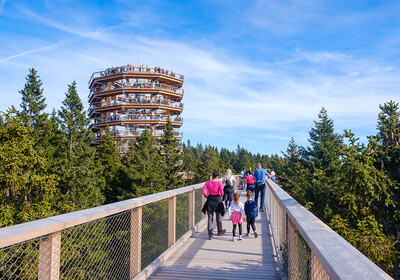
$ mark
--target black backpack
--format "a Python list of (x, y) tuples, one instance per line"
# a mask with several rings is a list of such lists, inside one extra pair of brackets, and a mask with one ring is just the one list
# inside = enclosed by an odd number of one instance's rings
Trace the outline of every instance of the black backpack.
[(228, 188), (226, 189), (231, 188), (233, 187), (233, 186), (230, 180), (228, 179), (226, 179), (225, 182), (225, 188)]

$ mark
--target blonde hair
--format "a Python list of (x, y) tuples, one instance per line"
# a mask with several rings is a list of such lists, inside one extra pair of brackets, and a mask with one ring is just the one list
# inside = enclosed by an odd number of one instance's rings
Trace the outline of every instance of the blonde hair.
[(233, 196), (234, 202), (237, 204), (239, 204), (240, 194), (237, 192), (235, 192)]
[(248, 199), (249, 199), (253, 197), (252, 191), (248, 190), (250, 191), (247, 191), (246, 196)]
[(228, 168), (225, 175), (226, 179), (228, 179), (229, 180), (232, 176), (232, 171), (229, 169)]

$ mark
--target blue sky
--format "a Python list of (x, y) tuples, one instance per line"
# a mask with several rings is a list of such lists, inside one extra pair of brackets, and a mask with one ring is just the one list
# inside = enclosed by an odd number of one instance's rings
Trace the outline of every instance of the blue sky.
[(400, 82), (400, 1), (319, 1), (315, 0), (183, 1), (56, 1), (22, 1), (0, 0), (0, 110), (4, 111), (13, 104), (18, 108), (22, 98), (18, 92), (23, 87), (29, 68), (34, 67), (42, 79), (49, 112), (54, 108), (59, 109), (68, 85), (75, 79), (81, 99), (87, 107), (87, 83), (92, 73), (108, 67), (128, 64), (158, 66), (184, 74), (185, 82), (183, 140), (234, 149), (239, 145), (254, 153), (273, 154), (285, 150), (292, 136), (299, 145), (307, 145), (308, 134), (322, 106), (326, 108), (330, 117), (334, 120), (336, 131), (340, 133), (345, 129), (351, 129), (363, 141), (367, 135), (375, 134), (379, 104), (392, 100), (399, 102)]

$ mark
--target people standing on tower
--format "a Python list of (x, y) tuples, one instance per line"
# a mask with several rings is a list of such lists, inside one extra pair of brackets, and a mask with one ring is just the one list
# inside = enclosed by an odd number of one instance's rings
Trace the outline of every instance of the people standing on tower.
[(214, 171), (212, 175), (211, 181), (206, 182), (203, 188), (202, 193), (207, 199), (207, 200), (202, 209), (203, 213), (207, 212), (208, 218), (208, 230), (209, 240), (213, 240), (213, 232), (214, 212), (216, 216), (216, 221), (218, 232), (218, 236), (223, 234), (227, 231), (224, 229), (222, 229), (222, 216), (225, 211), (223, 203), (221, 198), (224, 194), (222, 183), (218, 180), (219, 176), (219, 171)]
[(225, 207), (228, 208), (231, 202), (232, 200), (233, 202), (233, 195), (235, 191), (234, 186), (235, 182), (236, 184), (237, 182), (233, 175), (232, 176), (232, 171), (229, 169), (227, 169), (226, 173), (222, 181), (222, 184), (224, 184), (224, 197)]
[(257, 169), (254, 171), (253, 176), (254, 176), (256, 180), (255, 187), (255, 200), (258, 204), (258, 198), (260, 191), (261, 193), (261, 200), (259, 210), (260, 208), (260, 212), (264, 212), (264, 208), (265, 188), (266, 187), (265, 182), (269, 175), (268, 172), (264, 169), (262, 169), (261, 164), (257, 162)]

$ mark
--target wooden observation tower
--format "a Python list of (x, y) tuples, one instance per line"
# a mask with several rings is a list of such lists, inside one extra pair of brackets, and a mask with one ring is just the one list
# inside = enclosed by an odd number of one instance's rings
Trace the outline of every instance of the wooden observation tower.
[(120, 153), (126, 153), (130, 146), (133, 139), (140, 135), (146, 128), (158, 140), (160, 140), (165, 128), (168, 118), (170, 118), (175, 131), (175, 136), (177, 140), (181, 140), (183, 133), (179, 130), (183, 122), (181, 115), (183, 108), (182, 98), (184, 94), (183, 85), (184, 76), (175, 72), (157, 67), (153, 68), (142, 66), (125, 65), (120, 67), (111, 68), (93, 73), (89, 81), (89, 103), (90, 105), (88, 114), (91, 119), (90, 127), (96, 136), (92, 144), (99, 144), (108, 124), (110, 128), (111, 134), (117, 143)]

